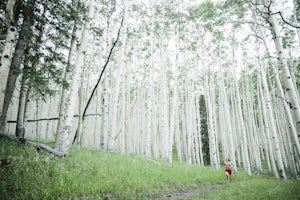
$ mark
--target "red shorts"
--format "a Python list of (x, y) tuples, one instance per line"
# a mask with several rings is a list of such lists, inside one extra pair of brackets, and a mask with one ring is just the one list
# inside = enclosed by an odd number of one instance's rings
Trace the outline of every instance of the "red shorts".
[(226, 172), (231, 175), (232, 174), (232, 170), (230, 169), (225, 169), (225, 173)]

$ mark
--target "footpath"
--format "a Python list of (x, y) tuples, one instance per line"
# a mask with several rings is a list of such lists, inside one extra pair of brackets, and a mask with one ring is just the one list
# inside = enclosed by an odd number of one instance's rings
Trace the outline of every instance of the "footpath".
[(199, 195), (203, 194), (212, 190), (214, 190), (223, 185), (221, 184), (216, 184), (214, 185), (210, 185), (210, 186), (198, 189), (184, 192), (179, 192), (171, 194), (166, 195), (161, 197), (155, 198), (152, 200), (177, 200), (188, 197)]

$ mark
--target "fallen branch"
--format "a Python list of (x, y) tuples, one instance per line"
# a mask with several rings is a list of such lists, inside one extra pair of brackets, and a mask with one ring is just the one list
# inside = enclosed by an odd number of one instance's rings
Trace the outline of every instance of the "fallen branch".
[(44, 150), (54, 155), (61, 157), (65, 156), (65, 154), (54, 149), (44, 144), (40, 144), (42, 143), (38, 144), (30, 141), (28, 141), (28, 143), (36, 147), (37, 148), (43, 149)]
[(32, 145), (37, 148), (42, 149), (56, 156), (62, 157), (66, 155), (65, 154), (54, 149), (44, 144), (39, 144), (28, 140), (23, 138), (19, 138), (14, 136), (1, 133), (0, 132), (0, 137), (7, 138), (11, 140), (18, 141), (18, 142), (27, 143)]

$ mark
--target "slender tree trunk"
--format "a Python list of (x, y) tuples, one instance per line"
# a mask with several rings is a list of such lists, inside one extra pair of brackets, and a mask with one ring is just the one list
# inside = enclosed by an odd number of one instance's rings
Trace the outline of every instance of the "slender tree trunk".
[(280, 177), (284, 179), (286, 178), (285, 173), (285, 171), (282, 158), (281, 150), (279, 142), (279, 135), (278, 130), (276, 127), (274, 113), (271, 98), (269, 91), (267, 82), (266, 77), (264, 66), (262, 66), (260, 71), (261, 71), (262, 82), (266, 99), (266, 105), (268, 116), (269, 121), (270, 119), (270, 125), (272, 137), (274, 142), (273, 142), (276, 158), (276, 162), (277, 160), (280, 176)]
[(224, 77), (223, 79), (224, 74), (220, 74), (220, 85), (221, 83), (220, 90), (221, 94), (220, 96), (224, 102), (224, 110), (223, 110), (225, 126), (224, 128), (226, 135), (227, 139), (228, 138), (226, 142), (228, 142), (229, 145), (228, 152), (222, 152), (224, 153), (222, 154), (227, 153), (230, 159), (233, 166), (233, 170), (236, 171), (236, 166), (235, 151), (233, 139), (233, 132), (231, 122), (232, 117), (230, 113), (229, 106), (229, 104), (225, 88), (224, 81)]
[(154, 33), (154, 26), (155, 20), (154, 9), (154, 5), (151, 0), (151, 5), (149, 9), (149, 13), (151, 16), (151, 26), (150, 24), (151, 29), (149, 41), (150, 45), (150, 55), (149, 60), (150, 64), (149, 73), (149, 84), (147, 88), (146, 99), (147, 110), (146, 115), (147, 120), (144, 122), (146, 123), (145, 138), (144, 152), (143, 153), (146, 159), (150, 159), (151, 157), (151, 137), (153, 130), (152, 123), (153, 107), (153, 95), (154, 91), (153, 80), (151, 75), (153, 74), (154, 62), (153, 54), (154, 48), (153, 50), (154, 42), (154, 37), (153, 39)]
[[(5, 95), (4, 99), (0, 101), (1, 113), (0, 120), (0, 129), (4, 129), (4, 128), (6, 121), (6, 117), (8, 108), (14, 91), (16, 80), (20, 73), (20, 68), (24, 58), (25, 50), (27, 46), (30, 41), (30, 37), (28, 33), (30, 32), (31, 27), (33, 24), (33, 19), (35, 0), (32, 0), (28, 1), (26, 6), (23, 11), (24, 19), (17, 43), (15, 48), (14, 55), (13, 55), (9, 72), (7, 79), (5, 77), (7, 72), (5, 72), (3, 77), (3, 81), (1, 77), (1, 82), (7, 80), (6, 84)], [(0, 91), (1, 93), (3, 91), (3, 88), (0, 88), (2, 91)], [(0, 67), (1, 70), (2, 68), (3, 67)], [(0, 69), (1, 75), (2, 73)], [(2, 104), (1, 101), (3, 102)]]
[(259, 86), (260, 94), (260, 98), (262, 102), (262, 111), (264, 122), (266, 137), (268, 148), (270, 160), (272, 168), (273, 173), (274, 171), (275, 178), (279, 178), (279, 177), (275, 161), (273, 147), (271, 140), (272, 140), (271, 137), (272, 137), (271, 134), (270, 126), (268, 118), (266, 105), (265, 94), (263, 91), (262, 86), (263, 88), (261, 81), (262, 78), (260, 74), (258, 74), (259, 79), (260, 83)]
[(123, 138), (124, 142), (122, 152), (129, 152), (128, 146), (130, 145), (128, 143), (130, 135), (128, 133), (129, 128), (128, 123), (130, 106), (130, 95), (129, 91), (130, 91), (129, 87), (130, 81), (131, 79), (128, 78), (128, 74), (127, 63), (123, 63), (125, 64), (125, 68), (124, 77), (125, 75), (123, 86), (123, 90), (122, 88), (123, 94), (123, 106), (122, 106), (124, 110), (122, 113), (123, 113), (123, 119), (124, 119), (122, 124), (123, 134)]
[[(287, 100), (285, 99), (285, 95), (283, 89), (280, 79), (278, 70), (274, 63), (270, 59), (270, 63), (272, 67), (274, 74), (274, 76), (278, 90), (281, 99), (282, 99), (285, 110), (289, 124), (290, 131), (294, 139), (295, 146), (298, 153), (298, 156), (300, 156), (300, 144), (298, 138), (297, 132), (294, 120), (293, 119), (292, 112), (292, 108), (291, 110)], [(261, 29), (259, 29), (262, 36), (262, 40), (265, 48), (266, 53), (268, 57), (271, 57), (271, 55), (264, 36), (262, 33)]]
[(212, 85), (212, 81), (208, 76), (210, 75), (206, 74), (206, 82), (209, 87), (208, 88), (206, 92), (206, 100), (208, 115), (208, 120), (207, 118), (208, 123), (209, 135), (209, 146), (210, 152), (211, 166), (214, 168), (219, 168), (218, 165), (217, 153), (216, 136), (216, 131), (215, 122), (213, 119), (214, 111), (211, 100), (211, 90), (214, 90), (214, 88)]
[(24, 74), (22, 78), (21, 85), (21, 87), (19, 101), (18, 111), (16, 125), (16, 137), (18, 137), (24, 139), (25, 135), (25, 129), (24, 122), (25, 110), (28, 90), (28, 86), (26, 84), (26, 75)]
[[(293, 15), (296, 22), (300, 23), (300, 4), (299, 0), (293, 0), (294, 8), (294, 15)], [(300, 47), (300, 30), (298, 27), (296, 30), (298, 38), (299, 45)]]
[(15, 42), (17, 35), (17, 31), (15, 25), (15, 11), (17, 4), (17, 0), (9, 0), (7, 1), (6, 10), (6, 27), (7, 33), (6, 38), (1, 56), (0, 67), (0, 131), (2, 127), (3, 128), (1, 124), (1, 120), (3, 117), (5, 121), (5, 115), (6, 115), (3, 111), (4, 99), (6, 91), (6, 87), (10, 66), (11, 68), (12, 59), (15, 47)]
[(162, 113), (161, 119), (161, 123), (160, 121), (162, 129), (161, 132), (163, 145), (162, 148), (163, 157), (161, 157), (165, 160), (170, 161), (169, 149), (171, 144), (169, 133), (169, 121), (168, 123), (169, 115), (169, 98), (167, 86), (167, 82), (165, 72), (163, 72), (162, 82), (161, 85), (160, 89), (161, 103), (161, 115)]
[[(282, 38), (280, 35), (280, 31), (279, 26), (272, 12), (270, 6), (268, 9), (267, 15), (267, 19), (270, 25), (270, 28), (273, 34), (275, 44), (280, 66), (282, 68), (284, 76), (283, 77), (285, 81), (286, 85), (286, 91), (289, 97), (289, 99), (292, 112), (293, 111), (296, 122), (296, 129), (299, 136), (300, 130), (300, 103), (297, 92), (295, 84), (292, 79), (292, 78), (287, 62), (284, 51), (282, 42)], [(300, 140), (300, 138), (297, 139)]]
[[(264, 103), (262, 99), (262, 94), (261, 83), (260, 78), (258, 82), (257, 81), (258, 94), (259, 92), (258, 96), (260, 97), (260, 101), (258, 101), (258, 109), (260, 112), (258, 113), (259, 119), (259, 120), (261, 123), (261, 137), (260, 135), (262, 142), (262, 151), (265, 155), (266, 158), (264, 159), (267, 163), (268, 170), (271, 171), (272, 171), (272, 167), (270, 162), (272, 158), (270, 158), (269, 153), (270, 153), (269, 149), (268, 134), (270, 134), (266, 131), (269, 131), (268, 126), (264, 120), (265, 113), (264, 115), (263, 113), (264, 109), (264, 105), (261, 105)], [(273, 156), (273, 155), (274, 154), (270, 155)], [(277, 171), (276, 172), (277, 174)]]
[[(77, 146), (81, 146), (83, 142), (82, 143), (83, 135), (83, 122), (82, 117), (83, 111), (84, 91), (88, 90), (87, 89), (87, 86), (85, 89), (84, 80), (86, 80), (86, 67), (83, 67), (83, 69), (80, 80), (80, 85), (78, 91), (78, 112), (77, 125), (74, 138), (73, 139), (73, 144), (76, 144)], [(85, 66), (86, 64), (86, 54), (83, 59), (84, 59), (83, 65)]]
[(256, 110), (254, 100), (252, 93), (254, 92), (253, 86), (251, 82), (251, 77), (249, 79), (248, 75), (245, 79), (245, 84), (246, 88), (245, 93), (246, 91), (246, 98), (247, 104), (244, 106), (247, 107), (248, 117), (248, 122), (250, 137), (251, 142), (252, 146), (251, 151), (252, 149), (253, 161), (255, 164), (256, 168), (261, 172), (262, 172), (261, 159), (259, 151), (259, 144), (257, 139), (257, 135), (258, 131), (256, 127), (257, 127), (257, 124), (255, 122), (255, 113), (252, 111)]
[[(176, 144), (177, 154), (177, 158), (181, 163), (182, 161), (182, 149), (181, 145), (180, 132), (181, 132), (179, 128), (180, 121), (179, 104), (179, 94), (178, 83), (179, 85), (178, 76), (178, 66), (179, 66), (178, 62), (179, 58), (179, 54), (180, 40), (179, 41), (180, 34), (179, 30), (180, 26), (180, 22), (177, 22), (175, 30), (175, 58), (174, 62), (172, 66), (172, 72), (174, 77), (173, 88), (172, 106), (170, 116), (171, 117), (170, 124), (170, 132), (174, 135), (174, 139)], [(179, 7), (178, 2), (180, 1), (177, 1), (177, 10), (179, 10)], [(172, 148), (171, 146), (170, 149)]]
[(104, 79), (103, 86), (102, 85), (103, 91), (103, 92), (101, 95), (102, 115), (102, 119), (101, 134), (100, 136), (101, 146), (103, 150), (107, 150), (107, 140), (109, 128), (107, 124), (108, 120), (108, 116), (107, 114), (109, 111), (108, 104), (108, 100), (109, 96), (107, 88), (108, 88), (108, 79)]
[(240, 92), (238, 86), (236, 78), (234, 81), (235, 87), (235, 91), (236, 95), (238, 119), (240, 129), (239, 129), (241, 137), (241, 145), (242, 151), (243, 163), (245, 171), (248, 175), (251, 175), (251, 168), (249, 158), (248, 145), (247, 136), (244, 119), (241, 106), (241, 101)]
[[(187, 141), (187, 128), (185, 116), (186, 116), (186, 112), (185, 107), (186, 105), (184, 103), (186, 100), (185, 96), (186, 96), (185, 92), (187, 91), (182, 91), (181, 96), (181, 103), (182, 101), (180, 117), (182, 125), (181, 128), (181, 134), (180, 138), (182, 150), (182, 159), (187, 161), (188, 160)], [(185, 81), (182, 81), (181, 85), (187, 84), (185, 82)]]
[[(72, 35), (69, 51), (67, 63), (66, 68), (64, 74), (64, 80), (70, 82), (71, 78), (72, 80), (71, 59), (74, 52), (74, 48), (76, 40), (77, 25), (77, 21), (75, 21), (73, 26)], [(62, 127), (63, 122), (64, 124), (65, 112), (65, 108), (67, 101), (66, 96), (68, 95), (66, 94), (70, 92), (70, 89), (63, 87), (62, 86), (60, 98), (59, 112), (59, 116), (56, 131), (56, 141), (58, 135), (61, 131)]]
[(230, 108), (231, 116), (232, 129), (233, 137), (233, 143), (235, 147), (236, 159), (236, 171), (238, 166), (241, 166), (240, 151), (240, 134), (238, 133), (237, 116), (236, 105), (237, 103), (235, 99), (236, 98), (235, 95), (234, 85), (232, 82), (230, 85), (230, 89), (231, 93), (229, 103), (230, 101), (231, 109)]
[(117, 116), (118, 116), (117, 112), (117, 108), (120, 107), (119, 104), (120, 83), (120, 68), (117, 68), (115, 73), (116, 75), (114, 92), (112, 94), (112, 102), (110, 102), (111, 106), (111, 118), (110, 116), (111, 122), (111, 129), (110, 134), (108, 140), (108, 151), (115, 151), (116, 147), (115, 146), (115, 138), (118, 134), (119, 130), (117, 128), (118, 120)]
[(268, 115), (268, 119), (269, 119), (272, 137), (274, 142), (273, 142), (276, 158), (276, 160), (278, 164), (279, 171), (281, 178), (286, 179), (284, 166), (283, 164), (280, 146), (279, 144), (278, 133), (274, 119), (274, 115), (273, 110), (271, 98), (269, 91), (265, 73), (264, 66), (261, 66), (261, 74), (263, 87), (266, 98), (266, 107)]
[(120, 103), (121, 107), (120, 116), (120, 132), (121, 130), (120, 137), (120, 148), (121, 152), (125, 152), (126, 142), (126, 132), (127, 126), (122, 126), (126, 124), (126, 114), (127, 110), (126, 106), (128, 106), (126, 102), (127, 95), (126, 84), (128, 84), (123, 82), (127, 82), (127, 60), (129, 60), (126, 55), (127, 55), (127, 49), (128, 43), (127, 45), (128, 25), (128, 8), (130, 8), (130, 1), (126, 0), (124, 0), (123, 5), (124, 3), (124, 19), (123, 32), (123, 36), (121, 40), (123, 47), (122, 45), (121, 58), (121, 67), (122, 65), (121, 76), (122, 81), (121, 84), (121, 98)]
[(68, 151), (71, 146), (71, 142), (73, 139), (73, 118), (75, 110), (76, 101), (78, 100), (77, 95), (78, 97), (78, 91), (80, 80), (80, 75), (84, 66), (84, 59), (83, 59), (86, 53), (87, 49), (87, 45), (90, 25), (90, 21), (89, 20), (93, 18), (95, 6), (94, 4), (94, 0), (90, 0), (89, 3), (89, 15), (88, 13), (89, 19), (85, 23), (82, 33), (81, 43), (79, 47), (79, 50), (76, 61), (74, 74), (71, 86), (71, 90), (69, 102), (67, 102), (66, 109), (66, 114), (67, 114), (64, 126), (63, 127), (57, 138), (56, 145), (56, 149), (65, 154), (67, 154)]
[[(245, 172), (249, 175), (251, 175), (251, 166), (249, 157), (248, 144), (248, 139), (246, 129), (245, 117), (243, 114), (241, 102), (240, 92), (238, 82), (238, 80), (235, 76), (234, 79), (234, 91), (236, 99), (237, 118), (239, 129), (238, 129), (241, 141), (241, 145), (243, 164)], [(235, 46), (235, 40), (233, 40), (231, 45), (233, 62), (234, 67), (236, 68), (238, 67), (236, 59)], [(235, 38), (235, 35), (233, 31), (233, 38)]]

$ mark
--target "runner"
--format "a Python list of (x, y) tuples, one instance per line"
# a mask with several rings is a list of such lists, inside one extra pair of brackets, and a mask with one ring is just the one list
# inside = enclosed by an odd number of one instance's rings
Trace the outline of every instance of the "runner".
[(224, 163), (225, 165), (225, 172), (227, 179), (227, 181), (231, 182), (232, 167), (232, 165), (230, 161), (230, 159), (226, 159)]

